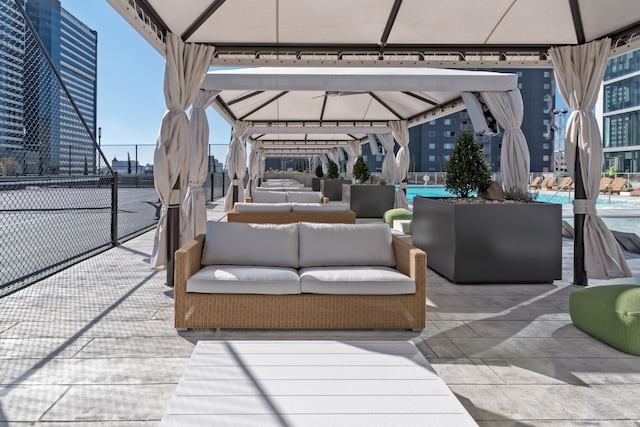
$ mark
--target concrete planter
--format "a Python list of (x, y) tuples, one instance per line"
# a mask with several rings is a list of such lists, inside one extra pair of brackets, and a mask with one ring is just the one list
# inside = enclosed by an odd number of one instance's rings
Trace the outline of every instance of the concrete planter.
[(455, 283), (549, 283), (562, 278), (562, 218), (561, 205), (548, 203), (496, 204), (461, 204), (420, 197), (414, 197), (413, 244), (426, 251), (428, 267)]
[(329, 198), (330, 201), (342, 201), (342, 184), (351, 184), (352, 180), (328, 179), (321, 179), (321, 190), (320, 190), (325, 197)]
[(312, 177), (311, 183), (312, 191), (321, 191), (321, 179), (323, 178), (316, 177)]
[(350, 209), (356, 213), (356, 217), (361, 218), (382, 218), (385, 212), (393, 207), (395, 199), (395, 185), (378, 185), (356, 184), (343, 184), (342, 189), (342, 201), (350, 203)]

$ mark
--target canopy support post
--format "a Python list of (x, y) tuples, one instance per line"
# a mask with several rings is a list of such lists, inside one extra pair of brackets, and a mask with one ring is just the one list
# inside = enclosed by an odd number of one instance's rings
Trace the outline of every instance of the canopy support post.
[[(573, 283), (576, 285), (580, 285), (587, 286), (588, 281), (585, 269), (584, 238), (585, 214), (574, 214), (574, 279)], [(579, 153), (576, 153), (575, 172), (575, 200), (582, 200), (587, 199), (581, 172)]]
[[(167, 286), (174, 287), (174, 280), (175, 252), (179, 249), (180, 229), (180, 212), (181, 204), (179, 203), (180, 199), (180, 178), (179, 175), (172, 190), (170, 203), (167, 212), (167, 262)], [(175, 192), (178, 192), (178, 198), (174, 197)]]

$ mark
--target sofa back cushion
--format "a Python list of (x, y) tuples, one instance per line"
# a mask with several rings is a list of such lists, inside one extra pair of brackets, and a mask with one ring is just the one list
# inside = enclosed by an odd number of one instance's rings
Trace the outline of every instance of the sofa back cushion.
[(350, 206), (348, 203), (336, 202), (332, 202), (330, 203), (292, 203), (291, 208), (292, 212), (346, 212), (350, 210)]
[(239, 213), (246, 212), (275, 212), (279, 213), (286, 212), (291, 212), (291, 203), (250, 203), (238, 202), (234, 204), (234, 210)]
[(252, 193), (252, 202), (259, 203), (287, 203), (287, 193), (280, 191), (258, 191)]
[(322, 203), (322, 193), (318, 192), (311, 192), (301, 191), (297, 192), (293, 191), (291, 192), (287, 192), (287, 202), (306, 203)]
[(338, 224), (308, 223), (304, 222), (299, 224), (299, 252), (300, 256), (299, 263), (300, 267), (334, 266), (351, 265), (382, 266), (395, 267), (395, 256), (392, 243), (391, 228), (385, 223), (365, 224)]
[(298, 259), (298, 224), (255, 224), (220, 222), (208, 221), (201, 263), (205, 265), (239, 265), (285, 267), (297, 268), (299, 266)]

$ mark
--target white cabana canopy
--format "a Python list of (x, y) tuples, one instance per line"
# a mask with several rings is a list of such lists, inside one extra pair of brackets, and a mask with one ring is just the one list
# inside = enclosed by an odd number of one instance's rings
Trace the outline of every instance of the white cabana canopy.
[(638, 44), (640, 32), (640, 3), (636, 0), (400, 0), (179, 0), (106, 0), (163, 56), (165, 36), (169, 31), (179, 35), (184, 41), (206, 44), (216, 47), (211, 59), (211, 66), (377, 66), (461, 67), (476, 68), (551, 66), (547, 52), (550, 47), (580, 44), (605, 37), (611, 38), (613, 50), (619, 53)]

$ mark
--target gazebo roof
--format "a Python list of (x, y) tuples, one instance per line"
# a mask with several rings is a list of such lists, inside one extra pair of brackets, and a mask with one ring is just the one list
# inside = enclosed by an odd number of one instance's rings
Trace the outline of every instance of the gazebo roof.
[(547, 51), (552, 46), (580, 44), (606, 37), (612, 38), (612, 55), (640, 45), (640, 2), (635, 0), (429, 0), (256, 0), (106, 0), (164, 56), (165, 35), (169, 31), (180, 36), (183, 41), (215, 45), (211, 64), (215, 66), (332, 66), (374, 66), (491, 67), (549, 66)]

